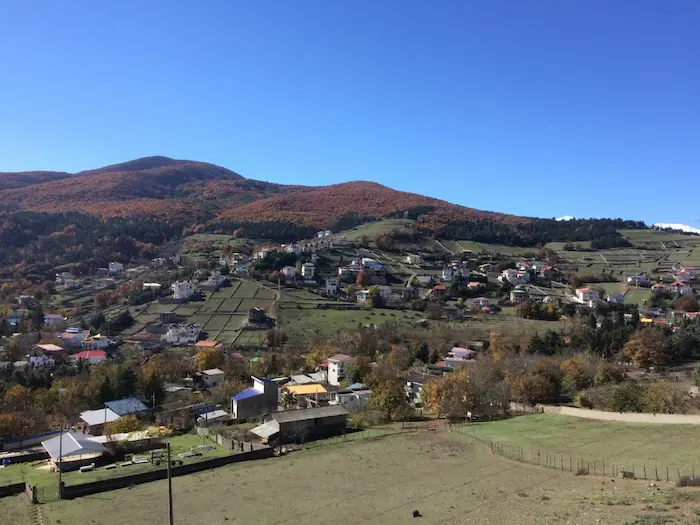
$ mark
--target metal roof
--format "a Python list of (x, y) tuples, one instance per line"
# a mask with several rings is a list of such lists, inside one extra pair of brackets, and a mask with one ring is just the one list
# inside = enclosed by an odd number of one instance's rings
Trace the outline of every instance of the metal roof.
[(142, 402), (136, 398), (132, 397), (105, 403), (106, 406), (117, 414), (121, 416), (147, 411), (148, 407)]
[(61, 458), (79, 455), (89, 454), (104, 453), (106, 450), (103, 445), (82, 434), (71, 432), (66, 432), (60, 435), (42, 442), (42, 445), (49, 454), (52, 459), (59, 459), (59, 453)]
[(238, 401), (259, 395), (264, 393), (253, 388), (247, 388), (239, 393), (232, 397), (233, 400)]
[(222, 418), (229, 416), (228, 412), (221, 410), (216, 410), (208, 412), (203, 414), (198, 417), (198, 421), (204, 421), (204, 422), (217, 419)]
[(210, 369), (202, 371), (202, 374), (210, 376), (221, 375), (225, 374), (224, 373), (223, 371), (217, 368), (213, 368), (215, 369)]
[(250, 432), (260, 437), (264, 438), (268, 438), (275, 434), (279, 432), (279, 424), (275, 421), (270, 421), (250, 430)]
[(101, 409), (85, 411), (80, 414), (80, 418), (90, 426), (112, 422), (120, 418), (120, 416), (110, 409), (106, 407)]
[(306, 395), (326, 393), (328, 391), (321, 385), (313, 383), (309, 384), (290, 385), (283, 387), (288, 391), (294, 395)]
[(349, 413), (346, 409), (341, 406), (326, 406), (320, 407), (294, 410), (290, 410), (270, 413), (270, 417), (279, 423), (283, 423), (313, 419), (346, 415)]

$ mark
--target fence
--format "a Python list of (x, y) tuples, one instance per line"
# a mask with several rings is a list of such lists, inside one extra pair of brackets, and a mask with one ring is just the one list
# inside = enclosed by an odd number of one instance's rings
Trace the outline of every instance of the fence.
[(580, 475), (595, 475), (637, 479), (675, 482), (684, 477), (695, 478), (696, 470), (694, 466), (688, 466), (683, 469), (671, 468), (665, 465), (653, 464), (647, 464), (643, 462), (621, 463), (603, 459), (595, 459), (567, 454), (553, 454), (546, 450), (504, 444), (494, 441), (481, 439), (468, 432), (468, 425), (454, 425), (450, 427), (450, 431), (468, 435), (473, 439), (487, 445), (492, 453), (509, 459), (542, 467), (571, 472)]
[(298, 448), (303, 449), (309, 449), (332, 445), (361, 440), (376, 438), (413, 432), (418, 431), (418, 427), (407, 427), (400, 429), (382, 428), (363, 430), (365, 431), (347, 433), (329, 438), (306, 442), (300, 445), (285, 445), (288, 449), (293, 450)]

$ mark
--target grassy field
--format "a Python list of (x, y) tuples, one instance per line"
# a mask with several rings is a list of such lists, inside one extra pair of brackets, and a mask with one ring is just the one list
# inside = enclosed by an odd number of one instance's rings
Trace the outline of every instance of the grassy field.
[(538, 414), (513, 418), (501, 421), (469, 424), (462, 428), (469, 435), (483, 440), (491, 440), (510, 447), (522, 447), (528, 456), (539, 451), (543, 458), (546, 454), (557, 455), (557, 462), (562, 455), (567, 466), (569, 457), (576, 463), (577, 459), (601, 468), (604, 461), (609, 471), (614, 465), (630, 470), (634, 469), (639, 477), (645, 465), (649, 476), (658, 468), (665, 480), (667, 466), (673, 479), (677, 479), (679, 469), (682, 475), (691, 475), (694, 469), (700, 475), (700, 461), (693, 452), (700, 446), (700, 429), (692, 425), (630, 424), (598, 421), (553, 414)]
[(371, 324), (383, 324), (389, 322), (405, 323), (418, 320), (425, 316), (422, 312), (390, 310), (323, 310), (312, 308), (306, 308), (300, 309), (293, 306), (280, 308), (277, 313), (281, 326), (292, 332), (323, 334), (331, 334), (345, 328), (353, 328), (360, 324), (364, 325)]
[(642, 288), (630, 288), (625, 295), (624, 300), (624, 304), (636, 304), (641, 305), (644, 301), (650, 297), (652, 292), (648, 289)]
[[(455, 439), (451, 433), (440, 432), (393, 436), (338, 444), (296, 452), (282, 457), (237, 464), (173, 479), (174, 522), (192, 521), (204, 515), (208, 524), (292, 525), (301, 522), (313, 525), (337, 522), (342, 515), (342, 522), (351, 525), (404, 524), (411, 521), (412, 511), (419, 510), (422, 524), (499, 524), (504, 523), (561, 525), (566, 524), (626, 524), (699, 523), (693, 510), (700, 501), (700, 494), (681, 491), (665, 484), (660, 488), (649, 489), (641, 483), (629, 480), (606, 483), (595, 477), (576, 477), (569, 473), (514, 462), (489, 454), (483, 445)], [(41, 506), (48, 524), (87, 523), (98, 525), (133, 525), (167, 521), (167, 482), (159, 481), (124, 489), (85, 497), (72, 501), (57, 501)], [(0, 499), (0, 513), (7, 507)], [(666, 521), (650, 521), (661, 515)]]

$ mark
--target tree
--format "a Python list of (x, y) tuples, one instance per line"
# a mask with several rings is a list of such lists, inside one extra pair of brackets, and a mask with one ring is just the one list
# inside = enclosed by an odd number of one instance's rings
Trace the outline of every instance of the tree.
[(2, 403), (3, 411), (10, 412), (25, 412), (29, 411), (33, 404), (34, 396), (32, 390), (23, 386), (17, 384), (10, 387), (5, 393), (2, 399)]
[(109, 436), (110, 435), (133, 432), (141, 429), (143, 425), (139, 419), (134, 415), (125, 415), (114, 421), (108, 422), (105, 426), (105, 434)]
[(674, 307), (678, 310), (689, 312), (698, 312), (698, 301), (695, 296), (691, 295), (681, 295), (674, 303)]
[(380, 291), (378, 287), (375, 286), (370, 289), (370, 305), (374, 308), (380, 308), (384, 307), (384, 299), (381, 295)]
[(44, 313), (42, 307), (38, 305), (32, 309), (31, 316), (31, 326), (32, 330), (36, 331), (40, 330), (44, 323)]
[(103, 310), (109, 306), (111, 300), (111, 296), (110, 292), (106, 291), (102, 291), (97, 293), (94, 298), (95, 305), (98, 309)]
[(416, 350), (415, 355), (415, 359), (423, 363), (427, 364), (430, 359), (430, 352), (428, 344), (426, 342), (422, 342)]
[(389, 420), (396, 408), (406, 403), (406, 394), (404, 390), (404, 383), (398, 376), (394, 368), (386, 362), (382, 362), (375, 366), (371, 374), (366, 381), (372, 390), (372, 394), (369, 405), (371, 409), (376, 410), (381, 413), (384, 420)]
[(207, 348), (198, 351), (195, 356), (195, 368), (199, 371), (222, 367), (225, 360), (225, 356), (223, 352), (216, 348)]
[(612, 403), (612, 409), (617, 412), (643, 412), (643, 397), (644, 391), (637, 383), (631, 382), (626, 382), (618, 387), (613, 394)]
[(0, 436), (5, 440), (11, 440), (19, 438), (34, 430), (34, 422), (29, 418), (18, 414), (0, 413)]
[(656, 327), (649, 327), (637, 330), (624, 345), (623, 350), (623, 355), (639, 368), (644, 368), (666, 364), (671, 358), (672, 349), (669, 338), (667, 337), (662, 328)]
[(681, 387), (663, 380), (659, 380), (647, 385), (644, 390), (642, 402), (646, 412), (671, 414), (684, 412), (685, 400), (685, 393)]
[(364, 288), (368, 283), (368, 278), (366, 272), (362, 271), (360, 271), (357, 276), (356, 281), (356, 283), (360, 286)]
[(100, 401), (100, 405), (110, 401), (114, 400), (115, 398), (114, 392), (111, 385), (108, 377), (105, 377), (102, 382), (100, 386), (100, 395), (99, 393)]

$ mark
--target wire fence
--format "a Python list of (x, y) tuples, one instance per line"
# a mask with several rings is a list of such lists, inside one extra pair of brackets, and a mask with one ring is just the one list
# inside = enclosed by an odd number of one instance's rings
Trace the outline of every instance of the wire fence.
[(607, 459), (596, 459), (564, 453), (553, 453), (542, 448), (532, 447), (525, 447), (478, 438), (468, 431), (468, 425), (451, 425), (449, 431), (467, 435), (473, 439), (487, 445), (492, 453), (509, 459), (542, 467), (571, 472), (577, 475), (595, 475), (644, 480), (676, 482), (682, 478), (695, 478), (696, 470), (694, 466), (687, 466), (683, 468), (672, 468), (667, 465), (653, 464), (641, 462), (617, 462)]
[(357, 432), (353, 432), (318, 440), (308, 441), (295, 447), (303, 449), (309, 449), (355, 441), (381, 437), (416, 431), (410, 428), (398, 429), (387, 429), (377, 428)]

